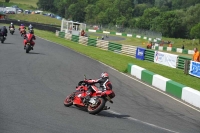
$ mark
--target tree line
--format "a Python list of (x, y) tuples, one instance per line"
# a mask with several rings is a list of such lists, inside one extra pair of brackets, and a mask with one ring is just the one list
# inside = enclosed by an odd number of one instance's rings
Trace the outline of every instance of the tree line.
[(181, 38), (200, 38), (200, 16), (199, 18), (200, 10), (200, 0), (39, 0), (37, 4), (40, 9), (56, 13), (67, 19), (72, 19), (70, 20), (76, 21), (95, 24), (99, 24), (103, 25), (105, 24), (116, 25), (120, 25), (121, 27), (136, 28), (150, 30), (160, 32), (166, 37)]

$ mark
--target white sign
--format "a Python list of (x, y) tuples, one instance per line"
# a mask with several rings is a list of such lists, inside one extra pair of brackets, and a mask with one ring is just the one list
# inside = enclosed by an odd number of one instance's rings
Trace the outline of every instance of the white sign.
[(157, 51), (155, 51), (154, 58), (154, 62), (160, 64), (174, 68), (176, 68), (177, 60), (178, 55), (171, 54)]

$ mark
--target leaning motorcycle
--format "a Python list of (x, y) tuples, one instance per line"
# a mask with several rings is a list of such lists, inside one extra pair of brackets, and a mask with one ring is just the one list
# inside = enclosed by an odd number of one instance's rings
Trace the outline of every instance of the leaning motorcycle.
[[(109, 101), (110, 103), (114, 103), (113, 102), (111, 99), (115, 97), (115, 95), (114, 91), (110, 89), (111, 90), (101, 91), (93, 92), (91, 97), (88, 102), (83, 101), (85, 100), (84, 98), (86, 95), (86, 91), (87, 91), (89, 86), (95, 86), (95, 84), (88, 84), (88, 83), (84, 81), (80, 81), (78, 84), (77, 88), (76, 86), (76, 91), (69, 95), (69, 97), (68, 95), (64, 101), (64, 105), (67, 107), (74, 105), (79, 108), (85, 109), (91, 114), (97, 114), (103, 110), (107, 110), (110, 109), (106, 106), (106, 102)], [(86, 78), (85, 79), (86, 81)]]
[(7, 39), (6, 38), (3, 33), (0, 33), (0, 39), (1, 43), (5, 43), (3, 42)]
[(10, 32), (13, 36), (14, 32), (14, 28), (10, 28)]

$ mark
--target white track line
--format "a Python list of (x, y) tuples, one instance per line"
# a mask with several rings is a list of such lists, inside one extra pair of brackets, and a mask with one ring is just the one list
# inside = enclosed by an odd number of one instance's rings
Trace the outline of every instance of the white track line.
[[(159, 129), (167, 131), (174, 133), (178, 133), (178, 132), (165, 128), (159, 126), (146, 122), (142, 121), (132, 117), (123, 117), (129, 120), (131, 120), (136, 122), (141, 123), (145, 125), (146, 125)], [(109, 112), (117, 115), (119, 115), (121, 114), (114, 111), (110, 110), (106, 110)]]
[[(113, 68), (106, 64), (97, 60), (95, 61), (97, 61), (102, 64), (120, 73), (138, 82), (152, 89), (165, 95), (180, 103), (181, 103), (186, 106), (194, 110), (195, 110), (200, 113), (200, 110), (190, 105), (185, 103), (180, 100), (179, 100), (164, 92), (155, 88), (155, 87), (149, 85), (135, 78), (121, 72), (120, 72), (114, 68)], [(40, 37), (37, 37), (47, 41), (57, 44), (64, 47), (67, 47), (67, 48), (72, 50), (78, 53), (77, 51), (74, 50), (66, 46), (64, 46), (55, 42), (51, 41), (48, 40)], [(78, 54), (80, 54), (89, 58), (93, 60), (94, 60), (96, 60), (92, 58), (88, 56), (81, 53)]]

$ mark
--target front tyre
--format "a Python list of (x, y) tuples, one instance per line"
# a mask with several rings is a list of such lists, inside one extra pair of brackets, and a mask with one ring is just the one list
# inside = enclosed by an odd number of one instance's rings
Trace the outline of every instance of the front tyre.
[(102, 98), (98, 98), (98, 104), (97, 102), (96, 106), (92, 106), (92, 104), (89, 104), (88, 107), (88, 112), (91, 114), (97, 114), (103, 110), (105, 106), (106, 102), (106, 100)]
[(74, 93), (70, 94), (69, 97), (68, 95), (64, 101), (64, 105), (67, 107), (74, 105), (73, 104)]

